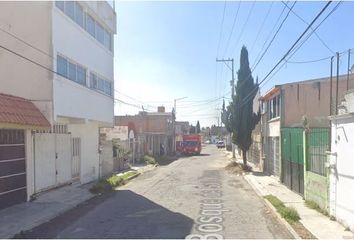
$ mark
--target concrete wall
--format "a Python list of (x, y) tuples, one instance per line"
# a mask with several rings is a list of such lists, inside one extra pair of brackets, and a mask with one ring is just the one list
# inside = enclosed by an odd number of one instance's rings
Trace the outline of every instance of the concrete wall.
[(304, 188), (305, 194), (305, 198), (306, 200), (310, 200), (315, 202), (323, 209), (327, 211), (329, 210), (329, 195), (328, 191), (329, 185), (328, 178), (309, 171), (306, 171), (305, 184)]
[[(0, 2), (0, 27), (14, 36), (12, 36), (0, 30), (0, 44), (52, 70), (52, 44), (51, 35), (51, 2), (12, 2)], [(3, 49), (0, 49), (0, 71), (1, 75), (0, 86), (0, 92), (25, 98), (33, 101), (33, 102), (50, 122), (52, 118), (52, 78), (53, 74), (49, 71)], [(25, 43), (15, 38), (22, 39)], [(29, 44), (36, 48), (27, 45)]]
[(113, 146), (112, 141), (103, 141), (102, 143), (101, 141), (100, 162), (100, 172), (101, 170), (100, 176), (107, 176), (111, 175), (114, 170), (113, 148)]
[(80, 85), (72, 81), (56, 75), (54, 82), (54, 108), (55, 120), (58, 121), (58, 117), (67, 117), (78, 118), (86, 120), (92, 120), (99, 121), (101, 127), (113, 127), (113, 116), (114, 106), (113, 99), (109, 97), (102, 94), (96, 92), (90, 89)]
[[(302, 117), (306, 115), (309, 123), (309, 127), (329, 127), (329, 121), (327, 117), (330, 115), (330, 82), (329, 78), (315, 80), (288, 84), (286, 84), (281, 86), (284, 95), (283, 99), (284, 111), (282, 127), (302, 127)], [(342, 99), (345, 91), (347, 90), (347, 76), (341, 76), (340, 78), (338, 87), (339, 91), (338, 103), (340, 103), (340, 99)], [(332, 88), (333, 98), (333, 110), (335, 105), (336, 83), (336, 77), (333, 77), (333, 84)], [(351, 73), (349, 81), (349, 89), (354, 87), (354, 75)]]
[(333, 154), (330, 160), (331, 167), (330, 176), (330, 214), (336, 217), (337, 220), (347, 226), (349, 226), (352, 231), (354, 231), (354, 178), (354, 167), (353, 160), (354, 150), (353, 146), (354, 138), (354, 117), (349, 114), (348, 115), (340, 116), (332, 121), (332, 138), (331, 142), (332, 146), (331, 150)]
[(80, 183), (86, 183), (97, 179), (99, 175), (99, 155), (98, 151), (99, 147), (99, 126), (97, 122), (89, 122), (85, 124), (69, 124), (68, 127), (69, 132), (71, 132), (72, 137), (81, 137), (81, 158), (80, 179)]

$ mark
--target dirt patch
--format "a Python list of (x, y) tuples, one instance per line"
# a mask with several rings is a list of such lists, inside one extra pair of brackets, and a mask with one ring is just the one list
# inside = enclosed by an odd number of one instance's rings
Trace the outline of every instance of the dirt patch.
[(252, 167), (251, 167), (248, 165), (245, 166), (245, 165), (235, 162), (230, 162), (225, 168), (229, 173), (234, 174), (240, 174), (245, 173), (252, 172)]
[(296, 222), (291, 224), (292, 227), (302, 239), (317, 239), (312, 233), (303, 226), (301, 222)]
[(229, 173), (234, 174), (242, 174), (244, 171), (241, 164), (239, 164), (236, 162), (232, 162), (228, 164), (225, 168), (225, 171), (226, 169)]

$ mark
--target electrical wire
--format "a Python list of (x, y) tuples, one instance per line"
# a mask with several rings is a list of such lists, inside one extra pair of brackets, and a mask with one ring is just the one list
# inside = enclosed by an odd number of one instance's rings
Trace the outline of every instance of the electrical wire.
[(256, 2), (256, 0), (254, 0), (252, 4), (247, 16), (246, 21), (244, 23), (242, 28), (235, 45), (234, 46), (234, 47), (231, 52), (233, 54), (235, 51), (239, 43), (239, 41), (240, 41), (245, 30), (247, 24), (251, 15)]
[[(283, 1), (281, 2), (297, 17), (304, 23), (307, 25), (309, 25), (309, 23), (305, 20), (292, 9), (288, 6), (288, 4)], [(314, 32), (315, 35), (324, 46), (334, 55), (335, 55), (335, 53), (324, 41), (317, 33), (318, 32)], [(312, 27), (311, 30), (313, 30)]]
[[(275, 65), (269, 72), (262, 80), (259, 84), (260, 86), (262, 83), (266, 83), (270, 78), (269, 77), (273, 72), (283, 61), (291, 52), (295, 47), (297, 44), (307, 32), (317, 20), (329, 6), (332, 2), (333, 1), (328, 1), (326, 4), (316, 16), (309, 25), (297, 39), (289, 49), (283, 56)], [(258, 88), (258, 86), (252, 90), (243, 100), (240, 106), (241, 107), (243, 107), (249, 100), (250, 102), (251, 97)], [(333, 13), (333, 11), (329, 12), (331, 13), (324, 19), (327, 19), (329, 15)], [(320, 24), (324, 22), (322, 20), (322, 22)]]
[(218, 57), (219, 53), (220, 47), (222, 35), (223, 29), (224, 20), (226, 7), (226, 0), (224, 2), (223, 14), (220, 28), (219, 41), (218, 40), (217, 54), (216, 54)]
[(232, 26), (231, 31), (227, 40), (226, 46), (222, 55), (224, 57), (228, 49), (232, 35), (233, 35), (234, 29), (237, 19), (241, 3), (241, 1), (239, 1), (238, 4), (237, 10), (233, 20), (233, 22)]
[(249, 52), (251, 53), (253, 51), (255, 44), (257, 41), (260, 35), (260, 34), (263, 30), (265, 24), (269, 16), (274, 3), (273, 1), (272, 1), (264, 18), (261, 25), (260, 29), (259, 29), (255, 39), (251, 47)]
[[(287, 14), (283, 20), (275, 33), (273, 37), (269, 43), (265, 50), (255, 65), (254, 65), (252, 70), (250, 71), (253, 72), (265, 55), (272, 44), (276, 37), (280, 31), (282, 27), (287, 19), (291, 11), (290, 9)], [(296, 3), (296, 0), (291, 7), (291, 9), (293, 9)]]

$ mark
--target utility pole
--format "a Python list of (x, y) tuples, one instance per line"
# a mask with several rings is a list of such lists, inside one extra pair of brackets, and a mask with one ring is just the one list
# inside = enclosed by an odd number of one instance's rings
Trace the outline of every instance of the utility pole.
[(175, 124), (176, 120), (175, 122), (176, 118), (176, 101), (181, 100), (186, 98), (188, 97), (181, 97), (183, 98), (174, 99), (174, 119), (172, 119), (173, 123), (172, 121), (173, 127), (173, 143), (172, 146), (174, 155), (176, 152), (176, 122)]
[(337, 68), (336, 83), (336, 102), (335, 100), (336, 105), (335, 107), (336, 111), (336, 115), (338, 115), (338, 93), (339, 85), (338, 87), (339, 81), (339, 59), (340, 57), (338, 52), (336, 53), (337, 59)]
[[(228, 58), (230, 59), (216, 59), (216, 62), (223, 62), (232, 72), (232, 78), (230, 82), (232, 94), (232, 98), (234, 95), (234, 88), (235, 84), (234, 73), (234, 61), (233, 57), (232, 59)], [(226, 63), (231, 62), (231, 67)]]
[[(231, 95), (233, 100), (235, 88), (234, 67), (234, 59), (232, 58), (233, 59), (227, 58), (229, 59), (216, 59), (216, 62), (222, 62), (231, 70), (232, 74), (232, 78), (230, 82), (231, 88)], [(232, 142), (232, 133), (230, 133), (230, 137), (232, 149), (232, 157), (235, 158), (235, 146)], [(231, 69), (230, 66), (226, 63), (228, 63), (231, 62)]]

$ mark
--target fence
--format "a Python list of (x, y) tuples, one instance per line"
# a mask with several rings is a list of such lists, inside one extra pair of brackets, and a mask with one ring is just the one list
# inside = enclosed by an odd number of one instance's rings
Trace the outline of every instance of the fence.
[(329, 144), (329, 129), (327, 128), (314, 128), (309, 131), (309, 132), (307, 136), (308, 142), (308, 155), (307, 170), (320, 175), (325, 176), (326, 176), (326, 167), (325, 167), (327, 159), (326, 151), (328, 150)]

